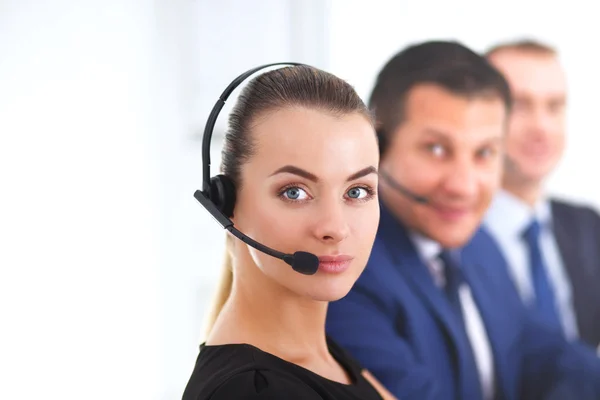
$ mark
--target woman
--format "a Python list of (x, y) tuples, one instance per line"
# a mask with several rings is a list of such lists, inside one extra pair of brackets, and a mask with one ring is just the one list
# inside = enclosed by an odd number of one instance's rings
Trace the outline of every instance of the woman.
[(237, 228), (253, 239), (283, 252), (307, 251), (319, 256), (319, 270), (313, 275), (300, 274), (280, 260), (255, 250), (239, 240), (228, 236), (225, 272), (207, 341), (203, 343), (192, 375), (183, 396), (184, 400), (277, 399), (379, 399), (392, 397), (369, 373), (363, 370), (325, 334), (325, 320), (328, 303), (346, 295), (365, 267), (375, 236), (379, 219), (377, 192), (378, 147), (369, 111), (350, 85), (335, 76), (308, 66), (294, 66), (267, 72), (253, 79), (242, 92), (231, 114), (222, 157), (222, 172), (235, 184), (236, 198), (232, 219)]

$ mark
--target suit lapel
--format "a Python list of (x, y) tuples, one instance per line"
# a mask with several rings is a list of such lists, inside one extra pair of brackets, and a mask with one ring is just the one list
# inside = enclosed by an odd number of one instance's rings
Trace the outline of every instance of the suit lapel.
[(551, 203), (552, 223), (552, 227), (562, 260), (570, 276), (578, 275), (578, 271), (582, 270), (581, 261), (579, 257), (579, 253), (575, 245), (579, 239), (577, 230), (569, 229), (573, 226), (567, 222), (563, 217), (559, 205), (552, 201)]
[(384, 231), (381, 236), (385, 240), (387, 248), (393, 256), (396, 265), (399, 271), (404, 277), (416, 290), (419, 295), (430, 310), (436, 317), (447, 332), (455, 337), (459, 336), (458, 331), (460, 329), (456, 321), (451, 317), (452, 311), (448, 303), (440, 289), (436, 286), (430, 273), (427, 267), (418, 254), (416, 249), (409, 237), (407, 231), (404, 226), (397, 222), (392, 215), (387, 216), (382, 214), (382, 227)]
[[(468, 282), (474, 299), (483, 322), (493, 355), (496, 380), (496, 398), (514, 398), (518, 395), (514, 390), (516, 386), (511, 377), (511, 368), (515, 368), (510, 362), (513, 344), (519, 342), (519, 331), (514, 328), (514, 323), (509, 314), (503, 311), (503, 304), (502, 299), (506, 296), (517, 299), (519, 295), (510, 283), (508, 275), (504, 279), (498, 279), (498, 272), (506, 271), (507, 267), (499, 254), (491, 249), (484, 243), (479, 242), (477, 236), (484, 234), (480, 231), (476, 235), (473, 242), (463, 252), (463, 267), (465, 278)], [(500, 287), (502, 282), (508, 283), (504, 289)], [(476, 256), (472, 258), (473, 252), (479, 252)], [(470, 253), (468, 257), (466, 252)]]
[(415, 247), (408, 235), (406, 228), (396, 220), (394, 216), (381, 205), (380, 234), (388, 250), (393, 257), (394, 263), (409, 285), (414, 288), (417, 294), (430, 311), (441, 328), (448, 341), (450, 354), (454, 354), (454, 361), (458, 369), (462, 389), (458, 397), (471, 396), (475, 393), (480, 397), (480, 388), (472, 388), (473, 380), (465, 368), (473, 360), (468, 358), (471, 350), (469, 340), (465, 330), (457, 319), (452, 317), (453, 312), (447, 300), (442, 292), (435, 284), (428, 268), (419, 256)]

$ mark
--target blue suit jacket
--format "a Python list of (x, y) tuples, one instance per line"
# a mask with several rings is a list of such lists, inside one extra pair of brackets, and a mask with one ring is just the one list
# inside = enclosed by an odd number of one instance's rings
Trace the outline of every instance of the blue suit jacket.
[[(464, 327), (451, 318), (450, 306), (441, 291), (435, 285), (427, 267), (421, 260), (405, 229), (382, 204), (380, 225), (368, 265), (346, 298), (330, 304), (326, 324), (328, 333), (375, 375), (393, 394), (402, 399), (478, 400), (482, 398), (480, 386), (464, 372), (468, 360), (468, 341)], [(494, 357), (496, 377), (496, 399), (548, 399), (576, 395), (578, 400), (585, 398), (600, 398), (600, 361), (591, 348), (567, 343), (560, 333), (543, 326), (530, 315), (522, 304), (508, 275), (505, 262), (496, 245), (484, 231), (479, 230), (463, 252), (463, 271), (484, 322)]]

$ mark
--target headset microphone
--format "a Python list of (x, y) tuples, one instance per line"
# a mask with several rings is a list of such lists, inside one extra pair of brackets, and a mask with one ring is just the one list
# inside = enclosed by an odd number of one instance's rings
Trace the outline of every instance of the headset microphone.
[(304, 64), (294, 63), (272, 63), (252, 69), (242, 74), (229, 84), (217, 101), (212, 110), (207, 121), (203, 135), (202, 150), (203, 172), (203, 189), (195, 191), (194, 196), (222, 227), (250, 246), (268, 255), (282, 260), (291, 266), (295, 271), (307, 275), (315, 274), (318, 270), (319, 260), (317, 256), (309, 252), (298, 251), (293, 254), (287, 254), (270, 248), (250, 238), (237, 229), (230, 218), (233, 214), (236, 192), (234, 182), (227, 175), (220, 175), (210, 178), (210, 146), (212, 135), (217, 118), (229, 95), (246, 79), (258, 71), (265, 68), (278, 65), (286, 65), (295, 66)]
[(386, 182), (389, 185), (394, 189), (412, 200), (421, 204), (428, 204), (429, 202), (428, 198), (414, 193), (410, 190), (399, 183), (384, 171), (380, 169), (379, 174)]

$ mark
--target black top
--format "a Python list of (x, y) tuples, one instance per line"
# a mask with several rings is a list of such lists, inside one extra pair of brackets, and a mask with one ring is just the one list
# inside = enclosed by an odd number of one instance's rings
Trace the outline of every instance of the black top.
[(354, 400), (381, 400), (382, 398), (374, 388), (361, 374), (362, 367), (328, 337), (327, 342), (330, 353), (349, 375), (352, 383), (347, 385), (327, 379), (309, 370), (268, 353), (248, 344), (231, 344), (212, 346), (201, 345), (194, 370), (183, 395), (183, 400), (233, 400), (237, 399), (254, 400), (286, 399), (293, 400), (327, 400), (331, 399)]

